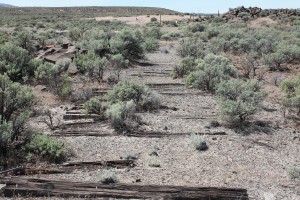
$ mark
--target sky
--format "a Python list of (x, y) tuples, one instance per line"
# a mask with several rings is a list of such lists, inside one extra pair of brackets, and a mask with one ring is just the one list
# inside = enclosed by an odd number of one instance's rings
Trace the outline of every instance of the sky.
[(264, 8), (300, 8), (300, 4), (299, 0), (0, 0), (1, 4), (2, 3), (10, 4), (15, 6), (38, 7), (54, 7), (77, 6), (131, 6), (154, 7), (160, 7), (178, 11), (182, 12), (205, 13), (217, 13), (219, 9), (220, 13), (227, 12), (229, 8), (234, 8), (242, 5), (246, 7), (253, 6)]

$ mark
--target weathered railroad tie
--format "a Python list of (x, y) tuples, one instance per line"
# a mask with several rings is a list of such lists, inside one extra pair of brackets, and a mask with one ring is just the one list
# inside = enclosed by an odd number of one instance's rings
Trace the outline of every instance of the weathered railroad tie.
[(119, 198), (128, 199), (152, 199), (177, 200), (181, 199), (188, 200), (237, 200), (235, 199), (244, 200), (249, 200), (247, 190), (236, 188), (224, 188), (202, 187), (171, 186), (157, 185), (146, 185), (124, 184), (113, 184), (107, 185), (99, 183), (69, 182), (71, 181), (54, 180), (40, 179), (22, 178), (15, 177), (10, 179), (0, 179), (0, 182), (7, 184), (2, 188), (2, 192), (5, 197), (23, 196), (38, 197), (43, 197), (86, 198), (92, 198), (109, 197), (117, 199)]

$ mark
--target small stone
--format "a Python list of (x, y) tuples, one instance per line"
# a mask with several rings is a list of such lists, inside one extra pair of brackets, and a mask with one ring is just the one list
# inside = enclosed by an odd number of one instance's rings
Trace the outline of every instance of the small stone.
[(154, 151), (148, 155), (152, 156), (158, 156), (158, 153), (155, 151)]
[(142, 182), (141, 179), (136, 179), (135, 183), (136, 182)]

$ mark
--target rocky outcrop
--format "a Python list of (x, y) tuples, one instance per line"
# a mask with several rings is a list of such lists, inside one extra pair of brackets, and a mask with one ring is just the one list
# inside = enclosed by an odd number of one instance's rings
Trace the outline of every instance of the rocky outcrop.
[(300, 10), (294, 9), (263, 9), (256, 7), (252, 7), (246, 8), (242, 6), (237, 8), (231, 9), (227, 12), (223, 14), (223, 18), (226, 19), (230, 19), (238, 17), (242, 14), (240, 13), (248, 13), (250, 17), (254, 18), (257, 17), (277, 16), (283, 16), (281, 15), (290, 16), (300, 16)]
[(70, 44), (63, 44), (59, 46), (51, 45), (50, 45), (42, 47), (41, 48), (37, 56), (37, 58), (41, 59), (47, 62), (49, 62), (54, 64), (58, 61), (57, 60), (65, 58), (69, 58), (73, 60), (78, 50), (76, 47)]

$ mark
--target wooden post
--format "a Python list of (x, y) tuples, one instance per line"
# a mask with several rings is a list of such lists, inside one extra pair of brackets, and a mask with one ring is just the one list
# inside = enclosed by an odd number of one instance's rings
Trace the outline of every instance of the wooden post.
[(218, 17), (220, 17), (220, 14), (218, 9)]
[(161, 14), (160, 15), (160, 27), (162, 25)]

